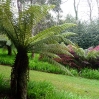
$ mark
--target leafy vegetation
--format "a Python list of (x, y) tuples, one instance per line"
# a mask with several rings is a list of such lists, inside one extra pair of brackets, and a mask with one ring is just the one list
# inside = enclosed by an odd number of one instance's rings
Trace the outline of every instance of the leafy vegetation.
[[(55, 98), (59, 99), (63, 98), (61, 99), (65, 99), (66, 97), (71, 98), (77, 97), (77, 98), (81, 96), (74, 94), (68, 92), (68, 93), (64, 91), (63, 92), (61, 91), (56, 90), (55, 87), (52, 86), (52, 84), (44, 81), (45, 82), (40, 82), (42, 81), (38, 82), (34, 81), (35, 82), (29, 82), (28, 85), (28, 99), (45, 99), (43, 98), (48, 99), (55, 99)], [(11, 93), (10, 92), (10, 88), (9, 83), (10, 79), (9, 81), (7, 77), (6, 81), (4, 76), (0, 74), (0, 98), (5, 99), (9, 99)], [(80, 98), (83, 99), (83, 98), (84, 97)]]
[[(37, 54), (35, 54), (33, 58), (31, 58), (31, 54), (29, 54), (29, 68), (32, 70), (34, 70), (46, 72), (58, 74), (68, 75), (69, 74), (65, 72), (60, 68), (47, 62), (40, 61), (39, 59), (39, 55)], [(70, 68), (70, 66), (67, 66), (68, 70), (75, 76), (78, 77), (78, 76), (91, 79), (95, 79), (99, 80), (99, 71), (97, 68), (97, 70), (86, 68), (81, 69), (78, 73), (78, 70), (74, 68)], [(3, 66), (3, 64), (7, 65), (12, 66), (13, 62), (15, 56), (14, 55), (10, 56), (9, 57), (6, 52), (5, 50), (2, 55), (2, 51), (0, 49), (0, 64), (2, 64)]]
[[(7, 3), (0, 3), (0, 34), (5, 33), (8, 37), (13, 43), (17, 50), (17, 53), (14, 54), (16, 55), (8, 56), (1, 53), (0, 60), (0, 64), (12, 66), (11, 75), (11, 84), (6, 83), (8, 82), (10, 83), (9, 79), (2, 79), (4, 78), (1, 74), (0, 79), (0, 91), (0, 95), (5, 92), (9, 93), (11, 91), (13, 98), (17, 96), (18, 99), (25, 99), (29, 98), (44, 99), (42, 98), (51, 99), (79, 98), (83, 99), (82, 96), (77, 95), (79, 94), (83, 95), (86, 93), (84, 92), (89, 93), (93, 95), (91, 96), (95, 98), (97, 98), (98, 97), (97, 92), (94, 88), (90, 88), (95, 91), (96, 93), (92, 94), (92, 93), (94, 93), (87, 88), (85, 91), (82, 86), (70, 85), (68, 89), (66, 85), (67, 90), (71, 91), (70, 88), (72, 89), (73, 86), (77, 87), (73, 92), (77, 90), (77, 93), (66, 92), (64, 91), (56, 90), (52, 85), (45, 82), (36, 83), (34, 82), (27, 83), (29, 79), (29, 69), (43, 71), (53, 73), (69, 75), (68, 74), (69, 71), (65, 68), (66, 66), (74, 76), (78, 76), (93, 79), (99, 79), (99, 50), (94, 50), (97, 48), (94, 48), (90, 50), (89, 46), (95, 46), (99, 44), (98, 36), (99, 32), (99, 21), (93, 21), (90, 23), (86, 23), (74, 20), (74, 19), (69, 16), (67, 20), (65, 21), (72, 22), (72, 21), (77, 24), (77, 28), (69, 28), (75, 26), (74, 24), (65, 24), (67, 23), (57, 26), (55, 26), (50, 27), (50, 26), (52, 25), (50, 20), (50, 24), (47, 24), (49, 19), (50, 15), (46, 17), (46, 13), (47, 14), (49, 10), (53, 8), (53, 6), (44, 6), (46, 5), (39, 6), (39, 5), (30, 6), (26, 9), (22, 8), (19, 12), (17, 18), (16, 18), (10, 10), (10, 3), (6, 0)], [(54, 9), (55, 12), (57, 12), (57, 22), (52, 21), (53, 23), (54, 24), (58, 24), (66, 22), (60, 22), (59, 18), (60, 18), (59, 14), (61, 10), (60, 6), (61, 0), (57, 2), (53, 2), (53, 0), (42, 0), (44, 1), (40, 1), (40, 4), (50, 3), (56, 5)], [(0, 47), (4, 46), (4, 45), (8, 44), (7, 49), (8, 47), (8, 54), (11, 55), (11, 46), (9, 46), (9, 42), (5, 41), (5, 39), (2, 40), (1, 34), (0, 36)], [(73, 42), (77, 43), (80, 47), (71, 45), (71, 47), (66, 45), (70, 43), (71, 44), (73, 43), (67, 38), (70, 38)], [(74, 33), (68, 32), (67, 31), (71, 31), (75, 32), (79, 35), (75, 37), (67, 37)], [(49, 62), (42, 62), (38, 59), (40, 59), (46, 60), (53, 64), (54, 65), (47, 63)], [(35, 52), (36, 53), (38, 53), (32, 58), (30, 57), (31, 52), (33, 56)], [(18, 1), (17, 3), (23, 3), (24, 6), (26, 2), (22, 2)], [(5, 99), (9, 96), (8, 95), (4, 97), (1, 97)], [(86, 83), (84, 83), (86, 86), (90, 87), (90, 84), (86, 85)], [(71, 84), (68, 81), (64, 83)], [(56, 81), (51, 83), (53, 83), (57, 85)], [(11, 90), (9, 92), (10, 86), (8, 85), (11, 85)], [(58, 83), (58, 87), (60, 85), (59, 81)], [(65, 30), (67, 33), (63, 33)], [(33, 2), (30, 0), (32, 5)], [(89, 48), (87, 49), (82, 49), (84, 48)], [(47, 27), (51, 28), (46, 29)], [(63, 64), (65, 67), (62, 67)], [(39, 76), (43, 77), (44, 75), (43, 76), (39, 75)], [(57, 65), (57, 67), (54, 66)], [(27, 86), (28, 83), (28, 88)], [(84, 99), (86, 98), (85, 96)], [(40, 58), (39, 57), (40, 54)]]
[(94, 47), (95, 46), (99, 45), (99, 20), (94, 20), (90, 22), (86, 21), (80, 21), (80, 20), (76, 22), (75, 18), (73, 16), (69, 15), (68, 14), (65, 20), (65, 22), (72, 23), (70, 22), (75, 23), (77, 24), (76, 28), (73, 28), (69, 29), (69, 30), (78, 34), (77, 36), (71, 37), (70, 38), (71, 41), (75, 43), (79, 46), (84, 49), (86, 49), (92, 46)]
[(80, 73), (80, 70), (84, 68), (99, 69), (99, 61), (98, 63), (99, 59), (99, 47), (97, 46), (94, 48), (89, 49), (91, 48), (89, 48), (85, 50), (84, 49), (77, 46), (69, 45), (67, 46), (66, 46), (68, 50), (73, 56), (73, 57), (70, 56), (66, 54), (58, 54), (60, 58), (55, 58), (56, 61), (59, 62), (64, 65), (67, 66), (67, 65), (73, 68), (76, 68)]

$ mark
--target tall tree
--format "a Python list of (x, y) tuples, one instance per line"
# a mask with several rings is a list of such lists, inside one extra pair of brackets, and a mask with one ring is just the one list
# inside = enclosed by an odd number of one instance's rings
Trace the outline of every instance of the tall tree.
[(98, 21), (99, 19), (99, 0), (96, 0), (98, 12)]
[(74, 7), (75, 15), (75, 19), (78, 20), (78, 10), (80, 2), (80, 0), (78, 0), (78, 2), (75, 1), (77, 0), (74, 0)]
[(48, 2), (46, 3), (55, 5), (55, 8), (53, 10), (56, 12), (57, 16), (57, 24), (59, 24), (60, 16), (60, 14), (62, 11), (60, 6), (62, 2), (62, 0), (48, 0)]
[(66, 69), (67, 68), (63, 67), (54, 61), (53, 58), (58, 57), (57, 54), (58, 53), (66, 53), (70, 55), (71, 54), (67, 51), (66, 50), (66, 49), (64, 44), (57, 43), (65, 41), (70, 42), (68, 39), (64, 38), (64, 37), (68, 36), (68, 33), (59, 34), (65, 29), (74, 26), (74, 24), (65, 24), (57, 26), (54, 26), (50, 28), (44, 30), (35, 35), (31, 36), (32, 29), (37, 25), (37, 23), (41, 21), (46, 15), (51, 8), (53, 8), (53, 6), (31, 6), (23, 11), (19, 12), (19, 16), (17, 18), (13, 17), (13, 13), (10, 10), (7, 4), (1, 4), (0, 7), (0, 29), (6, 33), (6, 34), (11, 40), (15, 46), (17, 50), (17, 52), (15, 60), (12, 68), (11, 75), (11, 90), (13, 97), (13, 99), (27, 99), (27, 83), (29, 75), (29, 69), (28, 65), (29, 61), (28, 56), (27, 54), (30, 52), (37, 53), (41, 54), (51, 62), (57, 64), (57, 66), (61, 66), (62, 69), (66, 71)]
[(90, 23), (92, 20), (92, 14), (93, 8), (93, 4), (92, 0), (87, 0), (89, 8), (89, 13)]

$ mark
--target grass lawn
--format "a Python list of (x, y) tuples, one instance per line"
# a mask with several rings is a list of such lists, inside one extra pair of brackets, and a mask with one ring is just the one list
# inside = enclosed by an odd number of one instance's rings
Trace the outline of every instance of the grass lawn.
[[(78, 94), (82, 96), (87, 96), (91, 98), (89, 99), (99, 99), (99, 80), (92, 80), (79, 77), (73, 77), (64, 75), (56, 74), (47, 73), (31, 70), (30, 71), (30, 81), (44, 81), (51, 82), (56, 88), (60, 90), (64, 90), (70, 92)], [(8, 78), (10, 77), (10, 73), (11, 69), (10, 67), (0, 65), (0, 74), (6, 75), (4, 76)]]

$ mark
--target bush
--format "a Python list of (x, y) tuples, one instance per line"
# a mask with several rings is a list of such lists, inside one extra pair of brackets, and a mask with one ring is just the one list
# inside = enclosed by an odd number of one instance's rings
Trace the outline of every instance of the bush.
[(53, 85), (49, 83), (44, 81), (45, 82), (30, 82), (28, 85), (28, 99), (91, 99), (85, 96), (81, 96), (77, 94), (74, 94), (70, 92), (62, 91), (56, 89), (52, 86)]
[(42, 61), (35, 62), (34, 60), (30, 60), (29, 65), (30, 69), (35, 70), (47, 72), (52, 73), (54, 73), (58, 74), (56, 73), (61, 74), (65, 74), (65, 72), (58, 67), (48, 63), (49, 62), (40, 62)]
[(57, 58), (55, 60), (60, 63), (64, 65), (64, 66), (68, 66), (67, 65), (71, 67), (71, 68), (75, 68), (79, 71), (84, 68), (88, 68), (97, 69), (99, 68), (99, 46), (94, 47), (96, 48), (91, 48), (91, 51), (89, 48), (85, 50), (82, 48), (77, 47), (72, 45), (68, 45), (67, 47), (69, 52), (73, 55), (73, 57), (69, 55), (65, 54), (58, 54), (61, 59)]
[(46, 97), (52, 95), (54, 91), (54, 87), (49, 83), (45, 82), (30, 82), (28, 85), (28, 98), (31, 99), (46, 99)]
[(81, 72), (81, 76), (86, 78), (93, 79), (98, 79), (99, 81), (99, 70), (94, 70), (86, 68), (84, 69), (82, 69)]
[(78, 48), (78, 47), (71, 45), (67, 45), (69, 46), (66, 46), (68, 50), (71, 54), (72, 56), (65, 54), (59, 54), (57, 55), (61, 58), (59, 59), (55, 59), (56, 61), (64, 65), (64, 66), (68, 66), (67, 65), (71, 68), (75, 68), (79, 71), (81, 71), (79, 70), (85, 67), (85, 62), (84, 64), (85, 59), (84, 61), (85, 57), (85, 55), (84, 57), (85, 53), (84, 50), (82, 48)]

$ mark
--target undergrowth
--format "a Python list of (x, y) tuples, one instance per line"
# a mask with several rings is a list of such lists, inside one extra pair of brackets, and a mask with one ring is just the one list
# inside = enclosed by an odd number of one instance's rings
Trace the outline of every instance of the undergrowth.
[[(62, 74), (66, 75), (64, 74), (69, 75), (67, 73), (62, 70), (60, 70), (62, 69), (58, 67), (48, 63), (48, 62), (39, 61), (39, 56), (40, 55), (36, 54), (33, 59), (31, 56), (31, 54), (29, 54), (29, 66), (31, 70), (36, 70), (46, 72), (58, 74)], [(98, 79), (99, 81), (99, 70), (95, 70), (86, 68), (82, 69), (78, 72), (77, 69), (69, 68), (69, 66), (67, 66), (68, 69), (74, 76), (78, 76), (91, 79)], [(12, 66), (13, 64), (14, 58), (15, 60), (15, 55), (8, 56), (6, 52), (0, 51), (0, 64), (4, 65), (8, 65)]]
[[(42, 83), (41, 81), (39, 82), (33, 81), (35, 82), (29, 82), (28, 85), (28, 99), (91, 99), (85, 96), (81, 96), (77, 94), (72, 94), (74, 93), (64, 91), (62, 90), (63, 91), (58, 90), (49, 82), (43, 81)], [(10, 83), (9, 85), (10, 80), (6, 79), (5, 78), (1, 73), (0, 76), (0, 99), (10, 99), (11, 95), (10, 90)]]

